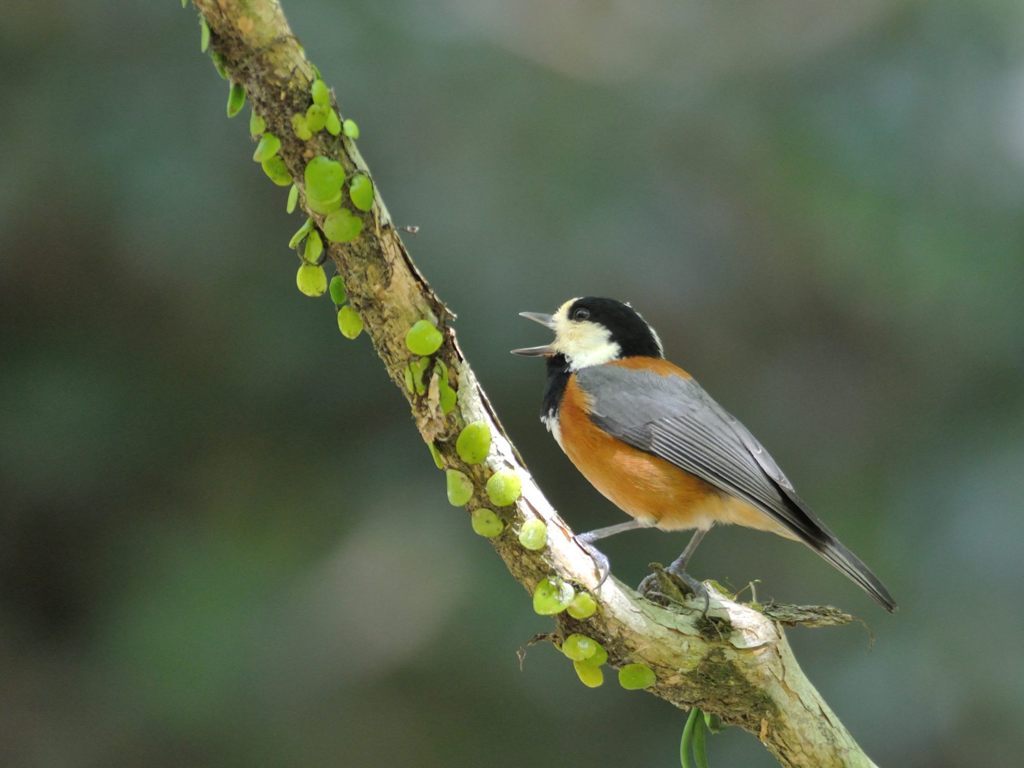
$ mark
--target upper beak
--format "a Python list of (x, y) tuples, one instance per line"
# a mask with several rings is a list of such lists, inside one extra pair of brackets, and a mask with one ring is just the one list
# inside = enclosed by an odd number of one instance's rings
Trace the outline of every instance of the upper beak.
[[(552, 356), (554, 352), (549, 345), (544, 345), (540, 346), (510, 350), (512, 354), (523, 356)], [(530, 312), (521, 312), (520, 316), (539, 323), (549, 328), (553, 328), (553, 318), (550, 314)]]
[(524, 318), (528, 319), (541, 324), (549, 328), (554, 328), (554, 320), (552, 315), (543, 313), (529, 312), (522, 312), (518, 314)]

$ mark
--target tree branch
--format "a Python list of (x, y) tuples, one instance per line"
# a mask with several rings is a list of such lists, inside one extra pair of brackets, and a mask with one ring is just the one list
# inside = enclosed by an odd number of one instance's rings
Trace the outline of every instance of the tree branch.
[[(459, 349), (450, 321), (454, 318), (420, 273), (406, 250), (378, 193), (361, 235), (349, 244), (328, 244), (328, 253), (345, 281), (349, 297), (392, 380), (407, 397), (417, 429), (425, 442), (435, 447), (445, 467), (462, 470), (473, 482), (474, 492), (467, 509), (490, 506), (483, 488), (495, 470), (510, 469), (523, 480), (523, 494), (514, 505), (497, 511), (509, 526), (491, 542), (514, 578), (530, 592), (549, 575), (594, 593), (597, 579), (591, 558), (575, 543), (572, 532), (538, 489)], [(754, 734), (785, 767), (873, 766), (800, 669), (778, 622), (749, 606), (734, 602), (711, 587), (710, 608), (703, 617), (699, 605), (657, 605), (612, 578), (595, 594), (600, 610), (587, 620), (575, 620), (564, 612), (556, 617), (560, 637), (578, 631), (604, 644), (612, 667), (637, 662), (648, 665), (658, 678), (649, 691), (683, 710), (696, 706)], [(279, 153), (300, 190), (306, 163), (317, 154), (341, 160), (347, 174), (368, 170), (352, 139), (320, 132), (305, 142), (295, 136), (290, 117), (309, 108), (311, 83), (316, 75), (275, 0), (193, 0), (211, 30), (210, 44), (232, 81), (242, 85), (253, 108), (282, 143)], [(434, 374), (422, 396), (406, 387), (406, 368), (414, 358), (404, 341), (411, 324), (426, 317), (444, 332), (444, 343), (434, 357), (444, 362), (458, 391), (457, 408), (446, 416), (438, 406), (439, 379)], [(460, 460), (454, 440), (465, 423), (484, 421), (492, 432), (491, 452), (484, 463), (471, 466)], [(514, 532), (523, 521), (542, 519), (548, 526), (548, 546), (538, 552), (523, 548)], [(309, 215), (322, 229), (325, 217), (310, 211)]]

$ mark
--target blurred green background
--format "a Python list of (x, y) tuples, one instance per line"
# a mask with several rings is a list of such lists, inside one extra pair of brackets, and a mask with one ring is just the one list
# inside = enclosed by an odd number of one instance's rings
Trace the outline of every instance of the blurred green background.
[[(543, 368), (506, 350), (545, 341), (542, 330), (515, 317), (585, 293), (631, 300), (659, 330), (669, 352), (769, 446), (807, 500), (890, 586), (903, 608), (892, 618), (810, 552), (759, 532), (717, 530), (697, 553), (692, 572), (739, 586), (760, 577), (759, 597), (836, 604), (860, 614), (872, 628), (791, 631), (805, 671), (878, 763), (894, 766), (1018, 765), (1024, 745), (1024, 613), (1019, 609), (1024, 560), (1024, 7), (1018, 2), (693, 2), (677, 0), (460, 0), (286, 3), (292, 25), (362, 131), (361, 148), (398, 223), (422, 227), (407, 243), (422, 269), (455, 311), (462, 345), (545, 491), (578, 531), (623, 519), (580, 478), (537, 421)], [(521, 672), (514, 653), (532, 634), (549, 628), (461, 512), (446, 505), (441, 479), (365, 338), (352, 344), (339, 337), (329, 302), (299, 295), (287, 240), (299, 222), (251, 158), (246, 116), (225, 120), (226, 87), (200, 52), (196, 14), (176, 3), (13, 1), (0, 24), (0, 224), (4, 233), (0, 280), (0, 764), (7, 766), (674, 766), (684, 714), (647, 695), (584, 687), (551, 647), (533, 648)], [(649, 530), (607, 542), (617, 576), (636, 584), (649, 561), (671, 559), (687, 538)], [(774, 766), (754, 737), (732, 729), (710, 743), (714, 766)]]

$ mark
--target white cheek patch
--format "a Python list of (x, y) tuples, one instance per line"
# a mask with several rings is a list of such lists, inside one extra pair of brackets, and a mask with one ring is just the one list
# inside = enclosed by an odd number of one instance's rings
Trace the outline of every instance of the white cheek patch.
[(590, 366), (599, 365), (618, 359), (621, 355), (621, 347), (611, 339), (609, 331), (599, 323), (584, 321), (568, 321), (561, 309), (555, 318), (555, 328), (556, 338), (552, 348), (566, 356), (571, 370), (576, 370)]

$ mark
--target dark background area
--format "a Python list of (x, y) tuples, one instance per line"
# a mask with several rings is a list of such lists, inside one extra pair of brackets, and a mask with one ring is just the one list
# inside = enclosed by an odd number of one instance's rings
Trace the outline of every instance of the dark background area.
[[(577, 531), (623, 519), (573, 469), (537, 421), (543, 369), (506, 351), (546, 340), (518, 311), (551, 311), (567, 297), (595, 293), (632, 301), (659, 330), (671, 358), (691, 371), (771, 449), (806, 499), (888, 584), (903, 608), (892, 618), (806, 549), (755, 531), (717, 530), (697, 553), (692, 572), (740, 586), (757, 577), (759, 598), (834, 603), (863, 616), (875, 640), (860, 626), (789, 633), (806, 673), (881, 766), (1017, 765), (1023, 748), (1024, 534), (1024, 7), (1018, 2), (689, 3), (676, 0), (364, 2), (287, 2), (292, 26), (362, 132), (361, 146), (396, 222), (422, 227), (406, 240), (423, 271), (456, 312), (461, 343), (543, 488)], [(287, 239), (300, 222), (251, 158), (246, 116), (225, 120), (226, 87), (200, 52), (195, 12), (164, 3), (17, 2), (6, 5), (0, 28), (0, 228), (0, 763), (6, 766), (675, 766), (684, 713), (614, 683), (588, 691), (551, 647), (533, 648), (521, 672), (514, 651), (549, 625), (445, 496), (440, 476), (366, 340), (340, 338), (329, 303), (298, 294)], [(651, 560), (672, 558), (687, 538), (648, 530), (608, 542), (616, 575), (635, 584)], [(730, 729), (710, 742), (713, 766), (773, 766), (753, 736)]]

